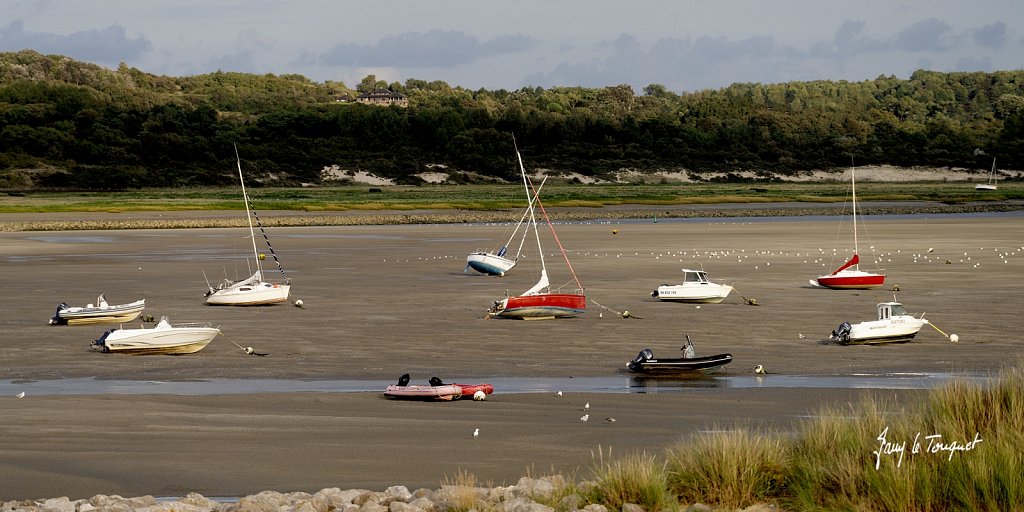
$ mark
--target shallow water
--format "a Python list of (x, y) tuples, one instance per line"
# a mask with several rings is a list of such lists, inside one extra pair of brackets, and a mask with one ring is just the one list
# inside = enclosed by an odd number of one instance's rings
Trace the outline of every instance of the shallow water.
[[(486, 382), (494, 385), (496, 393), (554, 393), (558, 392), (597, 393), (665, 393), (704, 389), (745, 388), (833, 388), (856, 389), (932, 389), (956, 378), (983, 381), (985, 377), (934, 373), (897, 373), (891, 374), (819, 375), (804, 376), (786, 375), (723, 375), (697, 378), (651, 377), (628, 374), (607, 377), (537, 378), (503, 377), (479, 379), (461, 379), (465, 383)], [(382, 392), (391, 381), (357, 380), (224, 379), (173, 381), (100, 380), (92, 378), (73, 378), (69, 379), (29, 381), (0, 381), (0, 396), (12, 396), (22, 392), (29, 396), (76, 395), (231, 395), (235, 394), (312, 392), (335, 393)]]

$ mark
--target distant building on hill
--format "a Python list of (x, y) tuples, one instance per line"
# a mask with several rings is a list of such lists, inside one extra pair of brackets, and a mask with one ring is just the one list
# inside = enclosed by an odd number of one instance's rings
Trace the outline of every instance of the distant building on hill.
[(402, 94), (394, 91), (386, 90), (374, 90), (376, 91), (360, 93), (356, 101), (360, 103), (376, 105), (393, 105), (403, 107), (408, 107), (408, 99)]

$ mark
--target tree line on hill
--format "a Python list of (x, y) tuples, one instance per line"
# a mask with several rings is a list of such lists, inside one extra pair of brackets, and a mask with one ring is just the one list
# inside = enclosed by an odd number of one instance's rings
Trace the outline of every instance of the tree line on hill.
[[(604, 178), (619, 170), (687, 170), (694, 179), (706, 172), (756, 171), (763, 179), (813, 170), (872, 164), (988, 169), (995, 157), (1002, 168), (1019, 168), (1024, 151), (1024, 70), (962, 73), (917, 71), (907, 80), (884, 76), (860, 82), (819, 81), (772, 84), (738, 83), (721, 89), (679, 94), (653, 83), (638, 94), (628, 84), (601, 88), (567, 87), (473, 90), (414, 79), (389, 84), (370, 74), (352, 89), (340, 82), (316, 83), (302, 76), (221, 72), (185, 77), (157, 76), (123, 65), (114, 70), (60, 56), (27, 51), (0, 53), (0, 188), (39, 187), (101, 189), (232, 184), (236, 143), (246, 172), (258, 183), (286, 186), (322, 182), (324, 167), (368, 172), (404, 183), (418, 183), (416, 175), (437, 164), (464, 180), (515, 179), (518, 173), (512, 135), (529, 166)], [(359, 93), (383, 89), (405, 94), (409, 107), (366, 105), (353, 101)]]

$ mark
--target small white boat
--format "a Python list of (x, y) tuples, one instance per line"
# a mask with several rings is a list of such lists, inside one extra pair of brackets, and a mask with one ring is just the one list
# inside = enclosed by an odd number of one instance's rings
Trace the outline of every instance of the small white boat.
[(729, 285), (719, 284), (711, 282), (703, 270), (681, 269), (684, 275), (683, 282), (679, 284), (663, 284), (651, 292), (651, 296), (663, 301), (705, 304), (714, 304), (721, 303), (732, 291), (733, 287)]
[(71, 307), (64, 303), (59, 304), (54, 315), (49, 321), (49, 325), (86, 325), (104, 323), (119, 323), (134, 320), (143, 310), (145, 306), (144, 299), (125, 304), (109, 305), (105, 299), (104, 295), (100, 294), (97, 298), (95, 304), (89, 304), (83, 307)]
[(171, 324), (166, 317), (162, 317), (159, 323), (154, 328), (117, 328), (108, 330), (93, 343), (93, 348), (102, 352), (119, 353), (138, 355), (152, 355), (156, 354), (175, 355), (195, 353), (203, 349), (220, 333), (219, 329), (208, 324), (191, 323)]
[(921, 315), (920, 319), (907, 313), (901, 303), (893, 301), (877, 304), (878, 319), (854, 324), (843, 322), (837, 329), (833, 331), (829, 339), (834, 342), (842, 344), (867, 344), (898, 343), (911, 341), (922, 327), (930, 323)]
[(993, 158), (992, 166), (990, 175), (989, 180), (985, 183), (980, 183), (975, 185), (975, 190), (984, 190), (988, 191), (997, 190), (996, 165), (996, 160), (997, 159)]
[[(525, 240), (529, 233), (529, 215), (537, 199), (537, 195), (533, 195), (529, 200), (526, 210), (524, 211), (506, 243), (496, 252), (479, 251), (471, 253), (467, 256), (467, 264), (463, 272), (474, 270), (480, 273), (491, 275), (503, 276), (516, 265), (519, 257), (522, 252)], [(511, 258), (507, 257), (508, 248), (524, 225), (528, 227), (524, 230), (515, 256)], [(538, 195), (544, 185), (543, 181), (536, 191)]]

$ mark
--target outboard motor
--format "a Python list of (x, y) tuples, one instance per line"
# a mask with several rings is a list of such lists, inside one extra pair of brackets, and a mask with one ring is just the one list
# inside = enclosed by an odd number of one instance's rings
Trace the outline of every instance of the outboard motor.
[(59, 313), (64, 310), (69, 309), (69, 306), (65, 303), (60, 303), (57, 307), (54, 315), (49, 321), (49, 325), (63, 325), (67, 324), (67, 320), (60, 317)]
[(832, 331), (831, 335), (831, 339), (838, 342), (845, 344), (850, 343), (850, 334), (852, 330), (851, 324), (847, 322), (843, 322), (838, 326), (836, 330)]
[(652, 349), (646, 348), (641, 351), (638, 354), (632, 361), (632, 363), (640, 363), (648, 360), (653, 359), (653, 354)]
[(444, 385), (442, 380), (439, 378), (435, 376), (436, 377), (431, 377), (428, 382), (432, 386), (440, 386)]
[(398, 381), (398, 386), (406, 386), (409, 384), (410, 380), (410, 376), (408, 373), (401, 375)]
[(653, 353), (651, 349), (645, 348), (639, 352), (637, 356), (629, 362), (627, 363), (627, 367), (632, 370), (636, 370), (637, 366), (646, 361), (653, 359)]
[(103, 352), (109, 352), (109, 348), (105, 345), (105, 341), (108, 336), (113, 332), (117, 330), (117, 328), (113, 328), (104, 332), (98, 339), (94, 341), (93, 345), (99, 350)]

